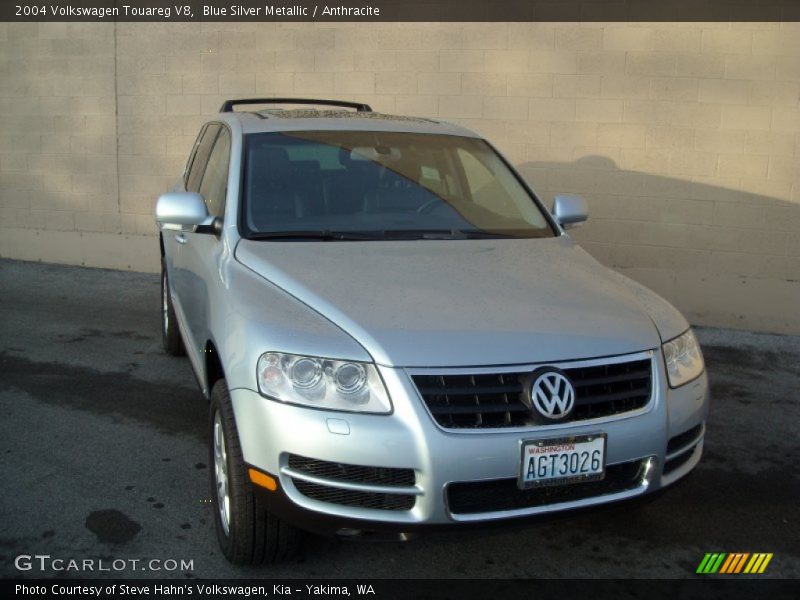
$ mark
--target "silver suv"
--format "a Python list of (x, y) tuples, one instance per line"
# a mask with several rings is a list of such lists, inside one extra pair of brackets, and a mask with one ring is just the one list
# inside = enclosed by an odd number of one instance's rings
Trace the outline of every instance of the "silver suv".
[[(584, 201), (574, 196), (558, 196), (550, 213), (506, 159), (475, 132), (437, 120), (380, 114), (363, 104), (307, 99), (230, 100), (201, 130), (179, 183), (156, 203), (162, 260), (163, 342), (168, 354), (187, 354), (210, 408), (209, 426), (212, 493), (218, 538), (225, 556), (234, 563), (270, 562), (286, 558), (297, 546), (299, 530), (344, 536), (406, 536), (429, 527), (514, 518), (632, 498), (671, 485), (698, 464), (703, 446), (709, 392), (702, 354), (686, 319), (652, 291), (598, 264), (564, 232), (587, 219)], [(234, 111), (236, 105), (268, 106), (258, 111)]]

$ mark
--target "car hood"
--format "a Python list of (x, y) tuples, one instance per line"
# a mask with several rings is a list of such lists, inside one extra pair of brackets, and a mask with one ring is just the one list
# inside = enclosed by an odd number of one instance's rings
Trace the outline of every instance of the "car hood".
[(567, 236), (543, 239), (379, 241), (375, 242), (287, 242), (241, 240), (235, 254), (241, 263), (288, 292), (356, 339), (379, 364), (409, 367), (442, 367), (536, 363), (624, 354), (658, 347), (661, 340), (654, 324), (634, 294)]

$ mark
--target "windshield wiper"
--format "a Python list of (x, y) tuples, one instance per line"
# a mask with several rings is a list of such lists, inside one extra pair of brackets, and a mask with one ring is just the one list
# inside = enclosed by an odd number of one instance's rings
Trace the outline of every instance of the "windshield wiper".
[(399, 229), (395, 230), (390, 230), (382, 232), (386, 239), (456, 239), (460, 237), (457, 231), (450, 229)]
[(480, 239), (503, 238), (515, 238), (519, 236), (511, 234), (507, 234), (489, 231), (477, 230), (461, 230), (457, 232), (467, 239)]
[(422, 229), (420, 230), (396, 230), (385, 232), (387, 238), (395, 239), (399, 238), (420, 239), (440, 240), (461, 239), (480, 239), (503, 238), (516, 237), (512, 235), (479, 230), (439, 229)]
[(382, 232), (337, 231), (325, 230), (310, 230), (306, 231), (292, 231), (258, 232), (252, 233), (245, 239), (254, 240), (291, 239), (306, 240), (333, 241), (353, 241), (383, 239)]
[(395, 230), (353, 231), (315, 230), (302, 230), (267, 232), (254, 232), (245, 239), (254, 240), (293, 240), (342, 241), (408, 240), (434, 240), (510, 238), (517, 236), (478, 230), (436, 229), (399, 229)]

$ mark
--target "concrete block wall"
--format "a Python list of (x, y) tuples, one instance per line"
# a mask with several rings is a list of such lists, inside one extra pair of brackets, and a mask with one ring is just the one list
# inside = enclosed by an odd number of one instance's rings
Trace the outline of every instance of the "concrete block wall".
[(200, 125), (227, 98), (261, 95), (319, 96), (368, 101), (376, 110), (444, 118), (472, 127), (489, 137), (516, 165), (549, 205), (555, 193), (579, 193), (588, 199), (592, 220), (573, 234), (598, 259), (648, 285), (677, 304), (696, 323), (800, 334), (800, 23), (386, 23), (382, 24), (236, 23), (2, 23), (0, 33), (0, 256), (157, 271), (158, 254), (152, 217), (154, 199), (176, 179)]

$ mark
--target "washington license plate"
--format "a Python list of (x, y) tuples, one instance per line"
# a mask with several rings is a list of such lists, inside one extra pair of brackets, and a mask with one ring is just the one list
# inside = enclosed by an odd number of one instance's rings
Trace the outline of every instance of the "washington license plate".
[(605, 434), (597, 434), (555, 439), (528, 441), (522, 442), (522, 458), (518, 483), (520, 488), (524, 489), (533, 487), (569, 484), (603, 479), (605, 474), (605, 454), (606, 438)]

